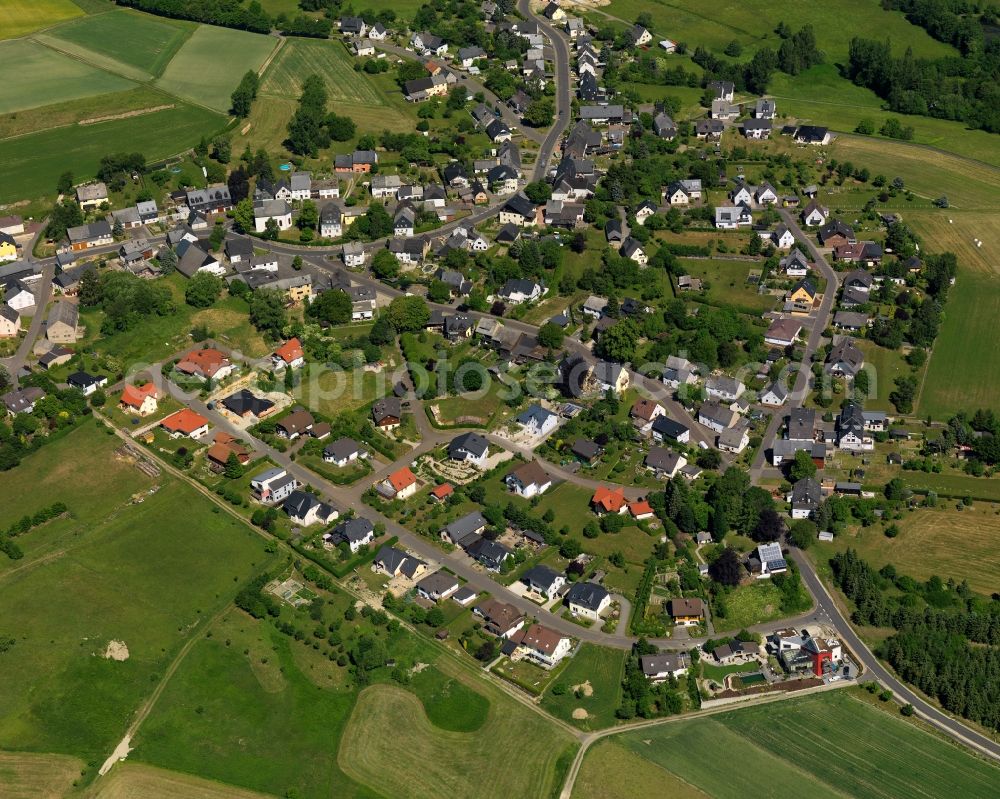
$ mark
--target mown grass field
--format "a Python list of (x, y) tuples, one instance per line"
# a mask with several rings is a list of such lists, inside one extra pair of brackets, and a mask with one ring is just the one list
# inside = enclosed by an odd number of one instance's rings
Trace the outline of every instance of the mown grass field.
[[(1000, 170), (963, 157), (917, 145), (882, 138), (840, 134), (831, 148), (832, 154), (842, 162), (849, 161), (857, 166), (867, 166), (873, 175), (881, 173), (890, 179), (899, 176), (904, 179), (906, 187), (918, 195), (932, 200), (945, 194), (956, 210), (996, 209), (999, 205)], [(1000, 150), (992, 137), (987, 142), (996, 164), (1000, 165)]]
[(913, 144), (930, 146), (965, 157), (979, 160), (995, 165), (1000, 165), (1000, 158), (992, 134), (968, 128), (961, 122), (895, 113), (885, 110), (885, 102), (870, 90), (856, 85), (841, 77), (836, 63), (826, 62), (794, 76), (776, 72), (768, 85), (768, 94), (776, 98), (779, 115), (792, 117), (799, 121), (823, 125), (841, 133), (848, 133), (854, 130), (860, 120), (867, 118), (874, 121), (877, 129), (889, 116), (897, 118), (905, 125), (914, 128)]
[(954, 503), (941, 500), (938, 508), (917, 510), (904, 514), (903, 519), (895, 523), (900, 529), (899, 536), (888, 539), (876, 528), (840, 535), (833, 542), (817, 544), (817, 560), (827, 561), (836, 552), (852, 548), (877, 568), (891, 562), (900, 572), (923, 581), (936, 574), (943, 579), (967, 580), (974, 591), (988, 595), (1000, 590), (1000, 514), (995, 503), (978, 502), (961, 511), (955, 509)]
[(125, 762), (116, 765), (110, 773), (98, 781), (88, 795), (90, 799), (133, 799), (138, 796), (147, 799), (175, 799), (180, 796), (189, 799), (268, 799), (268, 795), (200, 778), (195, 776), (130, 762)]
[[(733, 799), (760, 791), (760, 774), (767, 774), (768, 795), (800, 794), (804, 791), (815, 797), (858, 797), (938, 796), (993, 797), (1000, 770), (955, 745), (938, 738), (881, 709), (865, 704), (842, 690), (758, 707), (741, 709), (698, 720), (669, 724), (617, 736), (615, 743), (665, 769), (715, 799)], [(725, 767), (720, 767), (718, 758), (706, 756), (709, 752), (725, 753)]]
[(166, 105), (176, 105), (176, 98), (147, 86), (139, 86), (123, 91), (75, 99), (31, 109), (27, 109), (0, 115), (0, 140), (11, 137), (25, 135), (79, 123), (93, 124), (93, 120), (155, 108)]
[[(950, 208), (942, 210), (915, 210), (906, 214), (906, 222), (927, 242), (927, 247), (936, 251), (949, 251), (956, 254), (960, 267), (960, 277), (968, 274), (974, 277), (987, 276), (992, 279), (1000, 278), (1000, 212), (989, 210), (964, 211)], [(977, 238), (982, 244), (976, 244)]]
[(58, 27), (51, 34), (53, 38), (82, 49), (82, 58), (94, 54), (111, 60), (112, 64), (122, 64), (138, 69), (150, 77), (160, 75), (186, 39), (198, 27), (194, 24), (120, 9), (109, 13), (86, 17)]
[(767, 0), (727, 1), (712, 6), (710, 10), (696, 0), (613, 0), (604, 10), (630, 22), (642, 11), (652, 14), (654, 21), (654, 39), (666, 36), (676, 41), (686, 41), (691, 49), (700, 44), (720, 53), (734, 39), (744, 45), (743, 59), (756, 49), (766, 46), (776, 50), (781, 41), (773, 29), (783, 19), (794, 31), (807, 23), (813, 26), (819, 48), (833, 61), (846, 60), (850, 38), (854, 36), (887, 39), (912, 46), (915, 57), (936, 57), (956, 54), (952, 48), (934, 40), (923, 30), (909, 23), (902, 13), (883, 10), (876, 0), (839, 0), (820, 6), (785, 4), (778, 10)]
[(7, 76), (21, 75), (31, 79), (7, 80), (0, 83), (0, 112), (4, 114), (90, 96), (133, 88), (135, 84), (121, 77), (98, 69), (28, 39), (0, 43), (0, 74)]
[(923, 417), (929, 415), (941, 420), (962, 409), (990, 408), (1000, 411), (1000, 394), (997, 390), (997, 376), (1000, 372), (1000, 351), (995, 342), (996, 321), (1000, 312), (1000, 288), (997, 277), (960, 269), (955, 286), (951, 289), (945, 311), (945, 318), (934, 346), (916, 410)]
[(892, 413), (895, 409), (888, 397), (895, 387), (894, 381), (898, 377), (914, 374), (920, 379), (923, 370), (914, 373), (899, 351), (886, 349), (864, 339), (858, 339), (857, 343), (865, 357), (865, 363), (874, 367), (874, 376), (869, 370), (870, 394), (865, 400), (865, 408), (871, 410), (881, 410)]
[(0, 163), (5, 164), (5, 180), (0, 183), (0, 203), (54, 194), (58, 177), (68, 169), (81, 179), (96, 173), (102, 156), (115, 152), (143, 152), (149, 163), (176, 154), (196, 144), (202, 136), (210, 137), (221, 130), (225, 123), (224, 117), (206, 109), (178, 103), (174, 107), (125, 119), (118, 119), (87, 125), (78, 125), (42, 131), (0, 142)]
[(361, 692), (340, 746), (338, 761), (346, 772), (384, 795), (424, 799), (438, 798), (443, 792), (455, 796), (475, 796), (484, 799), (515, 796), (548, 797), (555, 787), (555, 763), (572, 742), (568, 734), (553, 727), (536, 714), (508, 700), (502, 711), (495, 706), (486, 724), (475, 733), (448, 732), (432, 726), (417, 698), (403, 689), (386, 685), (375, 685)]
[[(568, 691), (560, 696), (553, 695), (551, 685), (542, 698), (542, 707), (555, 716), (586, 730), (602, 729), (615, 724), (615, 712), (621, 704), (621, 683), (624, 671), (625, 651), (584, 643), (560, 675), (557, 682), (567, 687)], [(583, 695), (578, 698), (573, 691), (573, 687), (588, 682), (593, 690), (592, 696)], [(573, 719), (572, 712), (579, 708), (586, 710), (589, 716), (585, 719)]]
[(744, 308), (755, 313), (762, 313), (774, 309), (777, 299), (769, 294), (758, 294), (755, 287), (747, 282), (747, 276), (752, 269), (760, 270), (760, 264), (756, 262), (722, 259), (706, 259), (682, 258), (681, 260), (687, 274), (708, 281), (709, 287), (703, 295), (708, 303)]
[(16, 752), (0, 752), (0, 794), (7, 799), (56, 799), (65, 795), (70, 791), (73, 781), (79, 774), (83, 763), (75, 758), (57, 755)]
[(276, 631), (233, 611), (219, 627), (216, 636), (197, 642), (176, 672), (134, 742), (133, 760), (275, 795), (323, 796), (370, 797), (374, 794), (344, 775), (337, 764), (337, 748), (356, 696), (351, 690), (320, 689), (294, 661), (289, 640)]
[(1000, 479), (982, 477), (978, 478), (955, 471), (936, 474), (916, 471), (904, 471), (900, 475), (907, 487), (923, 492), (934, 491), (940, 495), (958, 499), (966, 496), (991, 502), (1000, 502)]
[(600, 741), (588, 752), (575, 781), (572, 795), (573, 799), (631, 799), (642, 796), (658, 797), (662, 796), (674, 799), (707, 799), (708, 795), (682, 780), (670, 772), (608, 739)]
[[(0, 616), (17, 642), (4, 656), (4, 671), (10, 681), (30, 689), (0, 693), (0, 748), (69, 754), (100, 763), (120, 739), (132, 714), (153, 689), (181, 645), (203, 629), (205, 620), (232, 599), (238, 585), (269, 561), (259, 538), (244, 524), (215, 511), (215, 505), (186, 485), (163, 475), (156, 479), (159, 489), (133, 505), (115, 483), (122, 471), (100, 436), (113, 443), (117, 440), (86, 426), (44, 449), (7, 474), (4, 490), (22, 499), (13, 506), (21, 513), (27, 495), (50, 500), (61, 495), (79, 519), (80, 534), (69, 536), (41, 559), (31, 554), (0, 576)], [(111, 639), (125, 642), (131, 657), (119, 663), (100, 656)], [(61, 487), (78, 481), (82, 486), (38, 495), (38, 486), (62, 472)], [(25, 536), (50, 534), (45, 526)], [(153, 482), (131, 467), (147, 487)], [(83, 496), (84, 487), (93, 495), (88, 506)]]
[(229, 29), (201, 25), (181, 46), (156, 83), (160, 87), (180, 97), (224, 113), (229, 109), (231, 93), (246, 71), (259, 69), (276, 45), (276, 40), (267, 36)]
[(713, 623), (717, 632), (730, 630), (734, 631), (781, 617), (781, 591), (766, 579), (736, 588), (725, 596), (726, 616), (713, 618)]
[(0, 28), (0, 39), (15, 38), (68, 19), (80, 16), (85, 12), (70, 0), (3, 0), (3, 24)]

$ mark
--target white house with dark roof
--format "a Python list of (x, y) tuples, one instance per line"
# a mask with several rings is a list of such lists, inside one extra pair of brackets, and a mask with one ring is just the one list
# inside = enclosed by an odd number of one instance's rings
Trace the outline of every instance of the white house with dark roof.
[(333, 546), (338, 546), (343, 543), (347, 543), (349, 550), (356, 554), (361, 547), (370, 545), (374, 540), (375, 534), (373, 525), (369, 520), (361, 517), (353, 517), (342, 521), (336, 525), (330, 533), (324, 534), (323, 540)]
[(566, 583), (566, 576), (543, 564), (539, 564), (530, 569), (519, 580), (530, 590), (550, 600), (555, 598)]
[(335, 509), (312, 494), (304, 491), (295, 490), (287, 497), (282, 506), (282, 510), (287, 514), (293, 523), (304, 527), (316, 524), (325, 524), (337, 518), (339, 514)]
[(529, 499), (542, 494), (552, 486), (552, 478), (536, 459), (517, 467), (505, 476), (505, 483), (513, 492), (525, 498)]
[(448, 455), (451, 460), (459, 461), (472, 464), (478, 468), (484, 468), (489, 454), (489, 445), (485, 437), (475, 432), (468, 432), (460, 435), (453, 439), (448, 446)]
[(672, 677), (676, 679), (688, 673), (690, 665), (690, 655), (685, 652), (679, 651), (675, 652), (664, 652), (640, 656), (640, 665), (644, 674), (652, 683), (663, 683)]
[(516, 417), (516, 421), (521, 427), (524, 432), (534, 436), (544, 436), (554, 430), (558, 423), (558, 416), (550, 411), (535, 403)]
[(572, 585), (565, 597), (565, 601), (572, 615), (579, 616), (595, 621), (599, 619), (601, 615), (611, 604), (611, 597), (608, 591), (601, 586), (591, 582), (577, 582)]

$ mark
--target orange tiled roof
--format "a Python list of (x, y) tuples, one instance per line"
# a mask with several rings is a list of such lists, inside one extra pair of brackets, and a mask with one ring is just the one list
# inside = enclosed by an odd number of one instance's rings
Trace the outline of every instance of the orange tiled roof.
[(437, 486), (430, 492), (436, 499), (442, 499), (452, 494), (454, 490), (452, 485), (449, 483), (444, 483)]
[(141, 407), (144, 400), (147, 396), (157, 397), (157, 392), (155, 386), (151, 383), (147, 383), (141, 386), (126, 385), (122, 393), (120, 403), (126, 405), (137, 408)]
[(172, 432), (180, 432), (187, 435), (208, 423), (207, 419), (199, 414), (189, 409), (185, 408), (167, 417), (161, 422), (161, 426)]
[(637, 518), (640, 516), (653, 513), (653, 509), (647, 500), (640, 501), (634, 502), (629, 505), (629, 510), (633, 516)]
[(300, 341), (297, 337), (291, 339), (275, 350), (275, 355), (287, 364), (291, 363), (304, 355), (302, 346)]
[(416, 478), (409, 467), (405, 467), (390, 475), (388, 479), (393, 488), (397, 493), (407, 488), (416, 482)]
[(599, 486), (595, 491), (591, 502), (608, 512), (620, 512), (622, 508), (626, 506), (626, 500), (624, 496), (624, 489), (620, 487), (613, 489), (603, 486)]
[(230, 363), (225, 354), (216, 349), (207, 348), (188, 352), (178, 361), (177, 367), (180, 371), (190, 374), (197, 374), (207, 377), (212, 377), (222, 368)]

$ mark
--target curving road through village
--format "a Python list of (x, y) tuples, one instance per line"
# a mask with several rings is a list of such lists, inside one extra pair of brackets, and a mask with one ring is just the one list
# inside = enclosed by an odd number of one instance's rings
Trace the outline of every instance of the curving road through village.
[[(320, 477), (259, 439), (253, 439), (199, 399), (183, 396), (189, 406), (209, 418), (216, 427), (243, 438), (303, 483), (312, 485), (343, 508), (353, 508), (398, 537), (402, 545), (424, 559), (446, 565), (478, 591), (487, 592), (542, 620), (547, 626), (578, 639), (614, 648), (629, 648), (634, 640), (622, 633), (610, 634), (577, 625), (542, 609), (492, 579), (461, 552), (449, 552), (362, 503), (363, 484), (350, 487), (338, 486)], [(814, 610), (785, 622), (792, 625), (821, 622), (835, 628), (857, 660), (864, 666), (868, 678), (874, 678), (893, 691), (896, 697), (913, 705), (918, 715), (949, 736), (987, 756), (1000, 760), (1000, 745), (944, 713), (905, 685), (880, 662), (853, 630), (843, 611), (822, 583), (808, 558), (793, 548), (791, 555), (798, 565), (805, 585), (814, 599)], [(568, 47), (564, 35), (530, 10), (529, 0), (519, 0), (518, 7), (523, 16), (533, 19), (550, 39), (554, 56), (556, 91), (556, 119), (547, 135), (524, 132), (540, 145), (532, 179), (541, 180), (547, 175), (554, 152), (571, 119), (571, 91)], [(814, 314), (803, 361), (806, 367), (797, 373), (790, 401), (793, 408), (801, 405), (808, 394), (811, 357), (822, 345), (823, 333), (829, 323), (838, 284), (837, 275), (787, 211), (782, 210), (782, 219), (809, 252), (828, 283), (820, 306)], [(38, 261), (44, 272), (35, 292), (42, 304), (15, 356), (4, 361), (15, 381), (44, 325), (43, 310), (50, 295), (55, 266), (52, 258)], [(644, 393), (665, 405), (672, 416), (692, 428), (692, 443), (712, 441), (660, 380), (646, 379), (632, 371), (632, 381)], [(410, 397), (422, 442), (393, 467), (409, 464), (418, 455), (435, 448), (457, 434), (461, 429), (437, 430), (430, 426), (419, 398)], [(300, 255), (316, 270), (330, 275), (339, 270), (331, 265), (330, 258), (339, 255), (340, 248), (317, 248), (278, 243), (267, 244), (277, 254)], [(774, 415), (751, 469), (752, 482), (759, 483), (767, 471), (763, 453), (780, 434), (781, 415)], [(496, 215), (505, 200), (496, 197), (490, 206), (439, 228), (433, 235), (442, 235), (459, 226), (473, 225)], [(350, 273), (351, 280), (371, 287), (389, 299), (404, 293), (383, 284), (367, 274)], [(592, 488), (594, 482), (567, 472), (554, 464), (543, 464), (556, 478)], [(587, 346), (577, 340), (566, 339), (566, 349), (591, 361), (596, 360)], [(660, 646), (694, 646), (704, 639), (691, 638), (683, 641), (670, 639), (653, 641)], [(539, 328), (517, 320), (503, 320), (506, 326), (533, 335)], [(386, 238), (366, 245), (371, 250), (386, 246)], [(91, 250), (88, 254), (112, 253), (117, 246)], [(454, 310), (454, 306), (429, 304), (434, 308)], [(632, 497), (644, 493), (632, 488), (628, 491)], [(757, 629), (774, 629), (774, 622)], [(470, 310), (472, 317), (487, 316)]]

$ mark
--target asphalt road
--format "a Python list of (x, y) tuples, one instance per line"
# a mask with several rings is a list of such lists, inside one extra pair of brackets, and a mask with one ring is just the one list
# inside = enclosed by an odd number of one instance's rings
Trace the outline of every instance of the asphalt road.
[[(360, 501), (366, 483), (351, 487), (337, 486), (300, 466), (289, 457), (231, 425), (225, 418), (195, 398), (187, 404), (210, 419), (216, 426), (242, 438), (250, 438), (255, 449), (267, 455), (304, 484), (310, 484), (344, 508), (351, 507), (399, 538), (402, 545), (426, 560), (440, 562), (463, 577), (475, 590), (489, 593), (540, 619), (560, 633), (605, 646), (629, 648), (633, 640), (619, 631), (613, 635), (578, 626), (529, 602), (492, 579), (461, 552), (445, 552), (432, 542), (418, 536)], [(793, 626), (817, 621), (834, 627), (871, 676), (892, 690), (897, 698), (913, 704), (917, 714), (948, 735), (986, 755), (1000, 760), (1000, 746), (924, 701), (882, 666), (853, 630), (803, 554), (793, 549), (791, 555), (799, 566), (805, 585), (816, 601), (813, 611), (783, 622)], [(536, 20), (553, 45), (557, 86), (555, 123), (542, 141), (532, 179), (539, 180), (546, 175), (553, 151), (570, 121), (571, 101), (568, 49), (565, 38), (544, 19), (531, 14), (528, 0), (520, 0), (519, 9), (525, 16)], [(798, 372), (789, 402), (791, 407), (801, 406), (808, 391), (811, 357), (818, 350), (833, 307), (839, 281), (836, 274), (787, 210), (780, 211), (785, 223), (808, 250), (828, 283), (822, 301), (813, 321), (802, 362), (808, 367)], [(633, 382), (666, 406), (673, 417), (691, 426), (693, 442), (708, 441), (707, 435), (658, 380), (646, 380), (632, 371)], [(271, 250), (284, 254), (301, 255), (316, 267), (331, 273), (326, 257), (338, 253), (340, 247), (319, 249), (272, 243)], [(455, 435), (456, 431), (437, 431), (429, 426), (418, 401), (414, 409), (423, 439), (419, 447), (407, 455), (408, 460)], [(765, 452), (779, 430), (783, 414), (775, 414), (750, 472), (756, 483), (763, 471)], [(22, 365), (41, 330), (43, 314), (38, 312), (10, 366)], [(502, 201), (498, 197), (496, 203), (435, 231), (438, 236), (460, 225), (476, 224), (498, 213)], [(401, 293), (366, 276), (351, 274), (352, 280), (374, 286), (379, 293), (392, 296)], [(47, 301), (54, 272), (54, 259), (45, 259), (42, 287)], [(593, 361), (587, 346), (567, 338), (566, 347)], [(552, 464), (546, 465), (558, 477), (585, 485), (589, 482), (567, 473)], [(504, 320), (509, 327), (533, 334), (538, 328), (516, 320)], [(670, 639), (653, 642), (662, 646), (677, 647), (682, 641)], [(367, 244), (371, 250), (385, 246), (387, 239)], [(92, 250), (90, 255), (116, 250), (116, 246)], [(705, 639), (686, 639), (683, 646), (697, 645)], [(772, 623), (754, 629), (773, 629)], [(471, 80), (473, 90), (481, 90)]]
[(892, 691), (895, 699), (913, 705), (916, 714), (943, 732), (980, 753), (1000, 761), (1000, 745), (936, 708), (908, 687), (880, 662), (855, 632), (851, 625), (818, 577), (807, 557), (797, 549), (791, 549), (791, 556), (799, 566), (804, 583), (817, 602), (817, 613), (838, 630), (844, 644), (865, 667), (867, 679), (874, 679)]
[(555, 147), (569, 123), (571, 114), (571, 93), (568, 46), (564, 34), (556, 29), (543, 17), (535, 15), (531, 10), (529, 0), (519, 0), (518, 9), (523, 16), (534, 20), (549, 39), (553, 47), (556, 85), (556, 111), (555, 122), (541, 144), (533, 176), (535, 181), (544, 179)]
[[(457, 85), (462, 85), (466, 87), (470, 97), (480, 92), (485, 96), (486, 102), (499, 110), (503, 120), (512, 130), (516, 128), (527, 138), (531, 139), (537, 143), (542, 143), (545, 134), (540, 130), (524, 126), (520, 118), (499, 98), (480, 81), (463, 70), (455, 68), (454, 72), (459, 79)], [(410, 49), (384, 41), (377, 41), (373, 44), (378, 49), (406, 59), (417, 60), (425, 64), (430, 61), (441, 63), (436, 57), (426, 58)]]
[[(803, 231), (794, 217), (787, 209), (778, 209), (783, 221), (797, 239), (797, 244), (804, 245), (827, 283), (819, 309), (814, 313), (799, 370), (795, 373), (795, 379), (788, 398), (787, 410), (802, 406), (809, 392), (811, 373), (812, 357), (822, 343), (824, 330), (828, 327), (839, 285), (839, 276), (832, 268), (807, 234)], [(780, 434), (787, 411), (780, 409), (773, 414), (751, 467), (751, 478), (756, 483), (760, 482), (767, 468), (766, 454)]]

